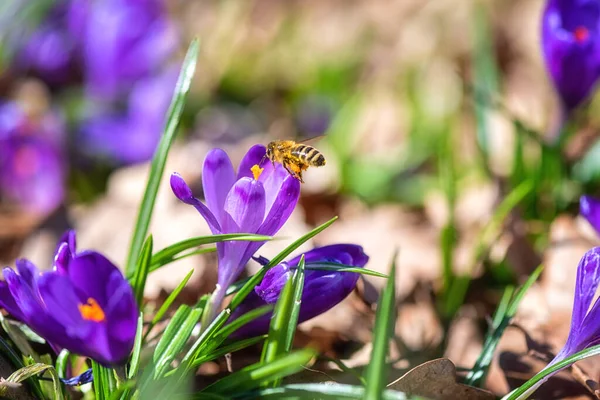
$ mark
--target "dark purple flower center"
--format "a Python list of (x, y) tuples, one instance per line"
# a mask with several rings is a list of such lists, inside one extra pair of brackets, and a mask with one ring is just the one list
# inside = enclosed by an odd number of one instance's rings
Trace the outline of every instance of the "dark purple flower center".
[(103, 310), (94, 298), (88, 298), (86, 304), (79, 304), (78, 308), (80, 312), (83, 319), (90, 321), (99, 322), (103, 322), (105, 319), (105, 314)]

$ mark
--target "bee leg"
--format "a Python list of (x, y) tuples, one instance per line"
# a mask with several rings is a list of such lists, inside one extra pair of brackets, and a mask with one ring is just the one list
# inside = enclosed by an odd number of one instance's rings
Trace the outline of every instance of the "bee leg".
[(283, 160), (282, 164), (287, 171), (291, 175), (302, 183), (303, 183), (303, 181), (301, 175), (301, 170), (299, 171), (296, 170), (295, 165), (292, 161), (291, 163), (287, 158)]

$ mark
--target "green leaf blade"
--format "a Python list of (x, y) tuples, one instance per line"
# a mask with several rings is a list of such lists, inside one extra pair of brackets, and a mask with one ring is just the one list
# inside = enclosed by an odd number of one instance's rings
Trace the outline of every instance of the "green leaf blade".
[(132, 285), (138, 306), (142, 306), (144, 291), (146, 282), (150, 268), (152, 256), (153, 243), (153, 239), (152, 235), (149, 235), (143, 246), (138, 259)]
[(394, 254), (393, 261), (391, 266), (388, 280), (386, 286), (383, 291), (377, 308), (374, 333), (373, 348), (370, 362), (368, 366), (364, 377), (366, 381), (365, 394), (364, 400), (377, 400), (381, 398), (386, 385), (387, 373), (387, 368), (386, 359), (389, 345), (389, 341), (393, 333), (395, 321), (395, 288), (396, 266), (396, 254)]
[(244, 391), (250, 390), (273, 381), (277, 380), (301, 371), (307, 363), (317, 355), (315, 350), (308, 348), (285, 355), (269, 363), (257, 363), (249, 366), (224, 378), (205, 388), (203, 392), (216, 393), (223, 395), (232, 395)]

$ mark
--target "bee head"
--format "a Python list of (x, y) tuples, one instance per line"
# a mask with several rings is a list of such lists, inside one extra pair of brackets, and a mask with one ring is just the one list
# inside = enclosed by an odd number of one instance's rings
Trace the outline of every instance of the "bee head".
[(261, 161), (261, 165), (262, 163), (267, 158), (273, 160), (275, 149), (276, 151), (276, 143), (274, 142), (270, 142), (267, 146), (266, 152), (265, 155)]

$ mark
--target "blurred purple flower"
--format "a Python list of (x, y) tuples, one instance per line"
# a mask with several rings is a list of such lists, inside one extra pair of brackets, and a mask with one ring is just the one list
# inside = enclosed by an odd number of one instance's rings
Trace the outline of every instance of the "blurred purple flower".
[(588, 97), (600, 75), (600, 3), (596, 0), (548, 0), (542, 18), (542, 47), (547, 68), (564, 107), (567, 112), (575, 108)]
[(76, 44), (71, 36), (61, 28), (48, 24), (44, 24), (29, 36), (17, 57), (17, 61), (19, 68), (33, 71), (50, 84), (62, 84), (68, 81), (74, 73), (74, 53)]
[(120, 163), (129, 164), (146, 161), (152, 157), (161, 137), (166, 119), (166, 113), (168, 109), (177, 77), (176, 71), (170, 70), (154, 78), (145, 79), (137, 82), (129, 96), (127, 111), (119, 112), (111, 110), (107, 111), (102, 111), (84, 121), (80, 131), (80, 141), (82, 145), (83, 151), (93, 156), (100, 156)]
[[(573, 310), (570, 331), (566, 343), (556, 356), (545, 368), (547, 368), (569, 357), (574, 354), (594, 345), (600, 344), (600, 303), (597, 299), (592, 306), (592, 301), (600, 284), (600, 247), (595, 247), (587, 252), (579, 262), (575, 286), (575, 290)], [(533, 387), (520, 398), (525, 398), (532, 393), (542, 384), (558, 371), (548, 376)]]
[[(358, 273), (309, 269), (324, 263), (334, 263), (357, 267), (363, 267), (369, 259), (360, 246), (349, 244), (337, 244), (318, 248), (305, 253), (305, 277), (298, 323), (301, 323), (321, 314), (335, 306), (348, 296), (355, 287), (359, 277)], [(267, 271), (262, 281), (233, 312), (230, 321), (258, 307), (276, 303), (283, 288), (300, 261), (300, 257), (296, 257), (291, 260), (280, 264)], [(245, 325), (236, 332), (235, 336), (251, 337), (267, 333), (272, 313), (259, 318)]]
[[(92, 2), (80, 0), (74, 0), (70, 24), (71, 33), (80, 37), (86, 83), (89, 93), (94, 97), (113, 100), (130, 90), (135, 81), (155, 76), (166, 63), (177, 47), (178, 37), (175, 26), (168, 17), (162, 0), (108, 0)], [(78, 23), (77, 19), (85, 20), (85, 24)]]
[[(190, 188), (179, 174), (173, 173), (170, 181), (172, 190), (178, 199), (196, 208), (208, 224), (213, 234), (236, 233), (253, 233), (270, 236), (275, 234), (287, 220), (296, 206), (300, 191), (300, 182), (294, 178), (279, 164), (266, 163), (263, 171), (257, 179), (253, 178), (252, 167), (260, 163), (266, 152), (265, 146), (255, 145), (247, 153), (240, 164), (237, 175), (227, 154), (222, 149), (214, 149), (207, 154), (204, 163), (202, 177), (203, 188), (206, 201), (206, 205), (194, 197)], [(265, 242), (226, 241), (217, 243), (218, 260), (218, 280), (214, 304), (220, 304), (226, 288), (236, 280), (249, 260)]]
[(63, 200), (65, 193), (65, 168), (62, 150), (63, 128), (62, 121), (54, 115), (50, 113), (37, 120), (28, 117), (16, 103), (5, 103), (0, 106), (0, 198), (4, 202), (22, 207), (32, 212), (48, 213), (57, 207)]
[(132, 349), (137, 327), (137, 321), (139, 312), (131, 287), (117, 267), (101, 254), (93, 251), (75, 252), (75, 232), (69, 232), (59, 246), (55, 258), (53, 271), (41, 273), (32, 263), (24, 259), (16, 260), (17, 272), (9, 268), (3, 270), (5, 281), (0, 281), (0, 305), (8, 311), (12, 316), (26, 324), (33, 330), (48, 341), (56, 349), (65, 348), (72, 352), (89, 357), (105, 365), (113, 365), (125, 361)]

